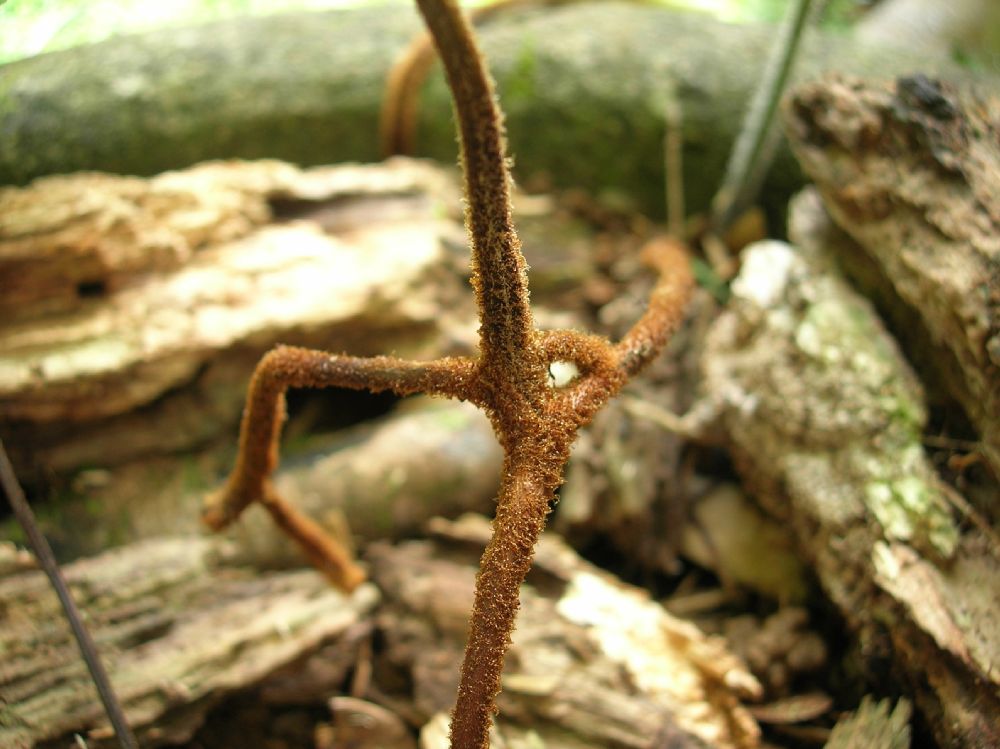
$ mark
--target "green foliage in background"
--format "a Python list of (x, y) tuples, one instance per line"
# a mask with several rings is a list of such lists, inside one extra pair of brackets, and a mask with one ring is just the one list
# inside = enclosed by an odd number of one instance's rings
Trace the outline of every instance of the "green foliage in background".
[(379, 0), (226, 0), (171, 0), (167, 2), (151, 2), (147, 0), (99, 0), (85, 3), (78, 0), (7, 0), (0, 8), (0, 63), (41, 53), (102, 40), (117, 34), (146, 31), (173, 25), (182, 25), (245, 15), (259, 15), (295, 10), (321, 9), (380, 4)]
[[(181, 25), (245, 15), (260, 15), (296, 10), (323, 9), (382, 4), (409, 4), (407, 0), (175, 0), (159, 3), (146, 0), (100, 0), (84, 3), (77, 0), (8, 0), (0, 5), (0, 63), (107, 38), (116, 34), (146, 31), (172, 25)], [(788, 0), (658, 0), (665, 4), (709, 13), (724, 20), (739, 22), (773, 22), (781, 19), (787, 7)], [(836, 25), (846, 24), (863, 0), (830, 0), (823, 21)], [(464, 0), (467, 5), (482, 4), (488, 0)]]

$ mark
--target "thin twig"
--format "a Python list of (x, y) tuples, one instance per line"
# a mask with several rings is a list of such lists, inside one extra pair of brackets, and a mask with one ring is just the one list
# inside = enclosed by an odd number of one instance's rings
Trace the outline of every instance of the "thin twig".
[(0, 484), (20, 525), (24, 530), (41, 567), (49, 579), (57, 595), (110, 722), (123, 749), (138, 749), (138, 743), (130, 728), (101, 661), (92, 638), (84, 624), (49, 544), (39, 529), (29, 504), (17, 479), (2, 442), (0, 440)]
[(756, 181), (759, 185), (761, 172), (769, 164), (765, 153), (779, 99), (789, 76), (813, 0), (796, 0), (783, 27), (781, 35), (767, 64), (760, 85), (757, 89), (730, 157), (722, 184), (713, 199), (711, 226), (715, 234), (722, 234), (752, 198), (751, 188)]
[(685, 238), (685, 205), (683, 163), (683, 113), (676, 87), (671, 84), (666, 97), (665, 111), (664, 157), (665, 179), (665, 192), (667, 227), (669, 235), (679, 240)]

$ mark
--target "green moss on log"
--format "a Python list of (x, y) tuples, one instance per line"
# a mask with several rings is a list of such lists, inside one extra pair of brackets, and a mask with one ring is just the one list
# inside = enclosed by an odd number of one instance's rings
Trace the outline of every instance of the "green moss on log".
[[(221, 22), (119, 38), (89, 46), (43, 55), (0, 67), (0, 183), (23, 183), (43, 174), (90, 169), (148, 175), (207, 159), (276, 157), (305, 165), (378, 158), (377, 125), (383, 82), (393, 61), (419, 27), (412, 11), (394, 7), (292, 14)], [(684, 116), (685, 174), (690, 206), (703, 207), (717, 184), (744, 110), (775, 34), (769, 26), (727, 26), (703, 16), (648, 6), (582, 3), (559, 8), (511, 12), (486, 26), (482, 36), (507, 111), (512, 150), (522, 181), (544, 173), (556, 183), (623, 195), (643, 211), (662, 212), (662, 149), (664, 101), (670, 88), (678, 92)], [(800, 74), (809, 76), (829, 67), (884, 76), (925, 67), (921, 59), (859, 46), (846, 39), (816, 34), (806, 44)], [(424, 91), (418, 134), (419, 152), (451, 163), (456, 151), (448, 95), (437, 70)], [(782, 152), (773, 183), (782, 195), (801, 181), (788, 152)]]

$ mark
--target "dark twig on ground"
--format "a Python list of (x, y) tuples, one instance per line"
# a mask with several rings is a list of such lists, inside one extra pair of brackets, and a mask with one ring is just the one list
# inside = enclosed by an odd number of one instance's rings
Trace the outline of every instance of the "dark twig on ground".
[(81, 617), (49, 544), (37, 525), (31, 508), (16, 477), (5, 448), (0, 441), (0, 483), (17, 520), (23, 529), (39, 563), (54, 588), (110, 722), (123, 749), (138, 749), (138, 744), (129, 726), (92, 639)]

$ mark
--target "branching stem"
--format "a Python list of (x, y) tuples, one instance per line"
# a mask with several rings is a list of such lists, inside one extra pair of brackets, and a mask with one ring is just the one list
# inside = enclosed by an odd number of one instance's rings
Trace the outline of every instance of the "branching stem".
[(481, 356), (486, 364), (498, 366), (511, 373), (523, 367), (523, 352), (534, 348), (531, 332), (533, 325), (528, 298), (527, 268), (513, 224), (510, 197), (510, 177), (505, 158), (505, 140), (501, 114), (497, 105), (492, 83), (467, 21), (455, 0), (417, 0), (442, 60), (453, 95), (460, 133), (467, 202), (467, 223), (472, 241), (473, 271), (472, 281), (480, 311)]
[[(513, 224), (502, 118), (487, 70), (465, 17), (454, 0), (416, 0), (441, 56), (452, 91), (459, 128), (467, 205), (467, 223), (472, 249), (472, 276), (480, 322), (479, 359), (444, 359), (422, 364), (386, 357), (366, 359), (284, 347), (277, 348), (261, 360), (251, 382), (243, 421), (238, 461), (223, 491), (208, 500), (205, 521), (216, 530), (230, 524), (251, 502), (262, 502), (278, 523), (296, 539), (314, 564), (345, 590), (354, 588), (363, 578), (363, 571), (317, 525), (282, 501), (269, 481), (276, 465), (285, 390), (289, 387), (341, 387), (408, 394), (423, 392), (469, 400), (487, 411), (505, 455), (493, 535), (482, 557), (452, 727), (452, 749), (486, 749), (506, 652), (518, 609), (519, 590), (531, 565), (534, 551), (577, 432), (624, 384), (659, 353), (679, 323), (693, 283), (685, 249), (677, 241), (664, 240), (648, 244), (642, 259), (660, 275), (646, 312), (617, 346), (601, 337), (573, 331), (536, 331), (529, 304), (527, 268)], [(573, 362), (580, 374), (564, 387), (554, 388), (548, 383), (548, 366), (557, 361)]]

